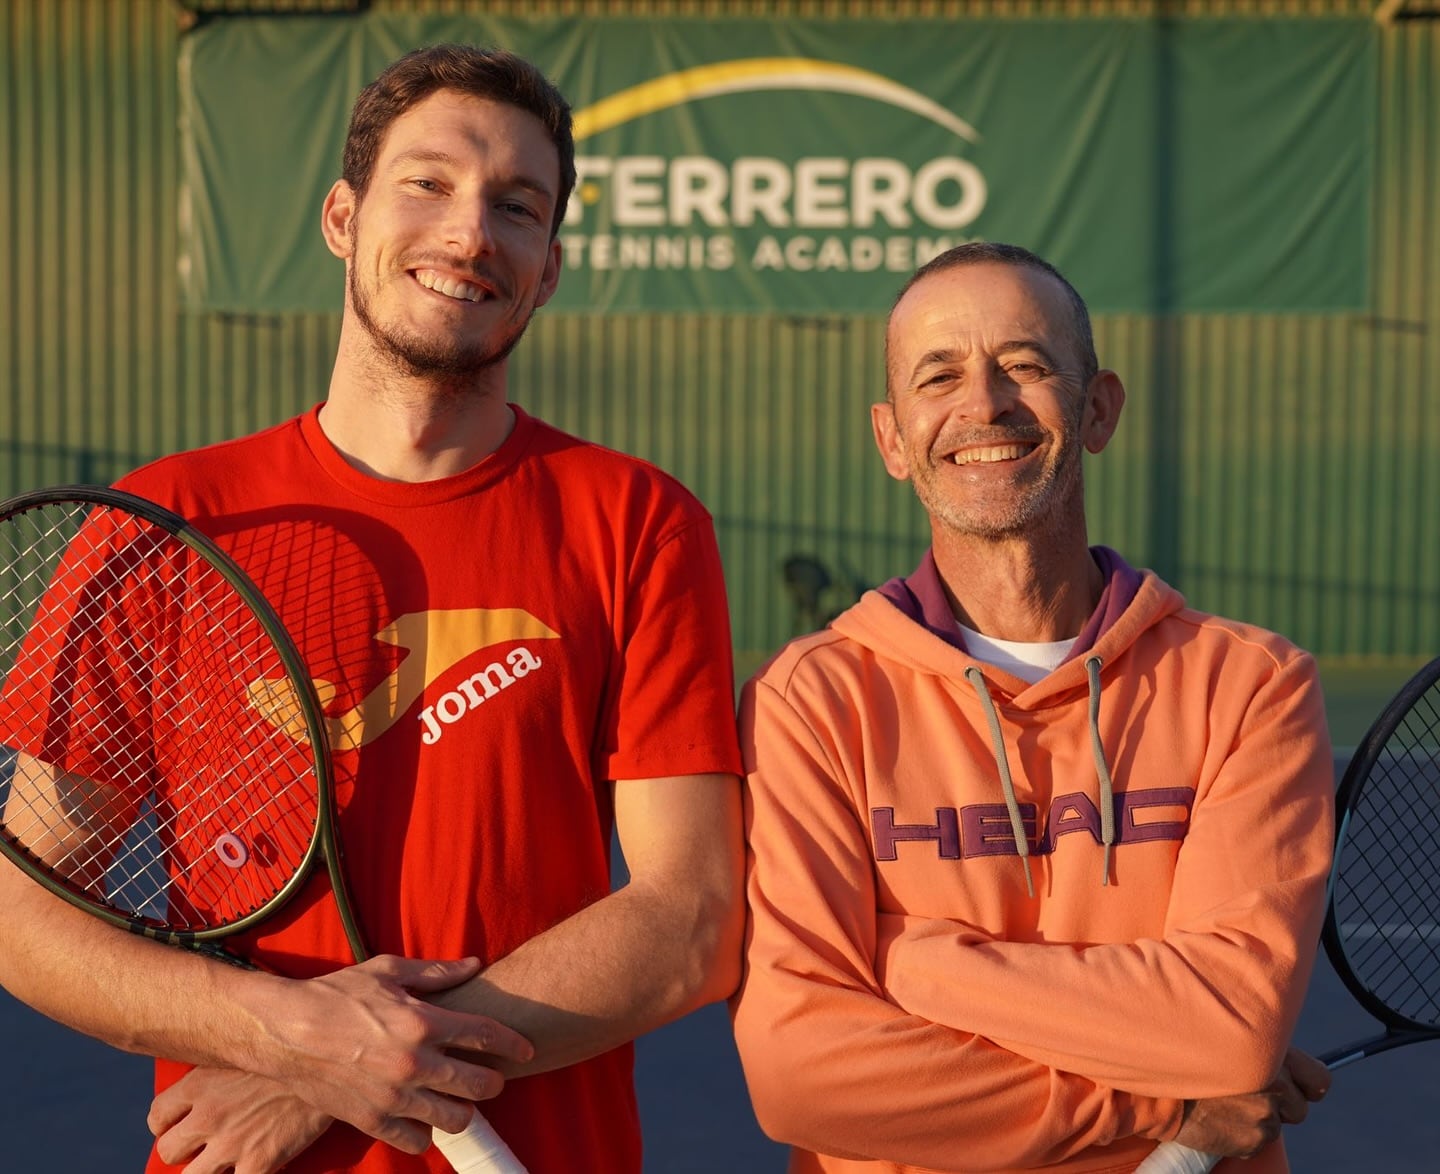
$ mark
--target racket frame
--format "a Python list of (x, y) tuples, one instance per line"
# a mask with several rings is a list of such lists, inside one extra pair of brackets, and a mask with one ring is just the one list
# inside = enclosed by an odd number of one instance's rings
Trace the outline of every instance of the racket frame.
[[(277, 912), (307, 880), (317, 851), (324, 855), (335, 904), (355, 962), (362, 962), (369, 957), (351, 902), (341, 862), (328, 730), (319, 698), (302, 656), (275, 611), (245, 572), (214, 542), (179, 515), (139, 496), (108, 487), (76, 484), (33, 491), (0, 502), (0, 524), (18, 512), (47, 505), (82, 503), (128, 512), (168, 531), (218, 571), (248, 606), (272, 642), (292, 684), (311, 749), (317, 784), (317, 813), (315, 831), (298, 867), (273, 898), (259, 909), (221, 927), (185, 932), (163, 929), (90, 900), (66, 887), (5, 835), (0, 833), (0, 851), (49, 891), (105, 921), (165, 944), (182, 947), (242, 966), (250, 964), (220, 949), (214, 941), (249, 928)], [(458, 1134), (434, 1133), (436, 1145), (452, 1168), (482, 1174), (525, 1174), (525, 1168), (477, 1108), (465, 1129)]]
[[(1440, 681), (1440, 656), (1420, 668), (1400, 689), (1371, 724), (1352, 755), (1336, 792), (1337, 822), (1331, 872), (1327, 883), (1326, 914), (1320, 938), (1332, 967), (1356, 1002), (1384, 1028), (1384, 1034), (1346, 1044), (1316, 1057), (1332, 1071), (1377, 1054), (1411, 1044), (1440, 1039), (1440, 1028), (1412, 1019), (1392, 1010), (1366, 987), (1354, 973), (1344, 947), (1334, 900), (1351, 813), (1364, 791), (1373, 768), (1392, 735), (1420, 697)], [(1161, 1143), (1137, 1168), (1136, 1174), (1204, 1174), (1224, 1159), (1172, 1142)]]
[(317, 787), (316, 829), (299, 864), (277, 893), (258, 909), (221, 926), (184, 931), (166, 928), (83, 896), (57, 878), (54, 873), (4, 833), (0, 833), (0, 852), (52, 893), (111, 924), (168, 945), (179, 946), (233, 961), (237, 960), (214, 945), (215, 941), (250, 929), (281, 909), (307, 881), (317, 853), (323, 855), (345, 936), (357, 962), (369, 957), (352, 906), (340, 859), (329, 736), (320, 701), (301, 654), (280, 619), (253, 581), (225, 551), (181, 516), (142, 497), (105, 486), (71, 484), (30, 491), (0, 502), (0, 524), (19, 514), (48, 506), (69, 504), (88, 505), (128, 513), (170, 533), (218, 572), (242, 599), (269, 638), (290, 680), (311, 751)]
[(1367, 730), (1348, 763), (1336, 795), (1336, 808), (1340, 813), (1321, 940), (1332, 967), (1355, 1001), (1383, 1027), (1387, 1034), (1326, 1052), (1322, 1058), (1332, 1069), (1407, 1044), (1440, 1038), (1440, 1027), (1399, 1014), (1380, 999), (1356, 975), (1347, 954), (1334, 899), (1351, 814), (1371, 779), (1371, 774), (1392, 735), (1409, 714), (1420, 697), (1440, 683), (1440, 656), (1421, 667), (1398, 691)]

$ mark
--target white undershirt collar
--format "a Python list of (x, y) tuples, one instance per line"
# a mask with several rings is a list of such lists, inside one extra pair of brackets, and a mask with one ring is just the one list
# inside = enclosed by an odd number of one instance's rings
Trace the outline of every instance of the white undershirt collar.
[(967, 652), (975, 659), (999, 668), (1029, 683), (1036, 683), (1066, 660), (1078, 637), (1052, 642), (1017, 642), (1001, 640), (986, 636), (961, 624), (957, 624), (964, 640)]

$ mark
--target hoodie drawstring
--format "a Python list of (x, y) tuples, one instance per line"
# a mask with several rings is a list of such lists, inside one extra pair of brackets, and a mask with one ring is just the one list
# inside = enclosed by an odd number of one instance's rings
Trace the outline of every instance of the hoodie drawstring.
[(1084, 661), (1089, 683), (1089, 721), (1092, 749), (1099, 783), (1102, 842), (1104, 847), (1102, 881), (1102, 886), (1108, 886), (1113, 846), (1115, 840), (1114, 799), (1111, 773), (1106, 760), (1099, 727), (1100, 687), (1100, 671), (1102, 663), (1099, 657), (1091, 655)]
[[(998, 714), (981, 671), (973, 666), (966, 669), (964, 675), (976, 692), (985, 714), (1017, 852), (1023, 862), (1028, 896), (1034, 897), (1033, 879), (1029, 861), (1030, 849), (1016, 795)], [(1115, 818), (1112, 776), (1105, 756), (1099, 728), (1100, 682), (1101, 658), (1091, 655), (1084, 660), (1089, 687), (1089, 725), (1092, 751), (1098, 776), (1103, 854), (1102, 886), (1108, 886), (1115, 835)]]
[(991, 698), (982, 673), (975, 667), (966, 668), (965, 675), (977, 692), (989, 726), (996, 763), (998, 768), (1017, 852), (1023, 862), (1028, 896), (1034, 897), (1033, 881), (1029, 860), (1029, 846), (1015, 793), (998, 714)]

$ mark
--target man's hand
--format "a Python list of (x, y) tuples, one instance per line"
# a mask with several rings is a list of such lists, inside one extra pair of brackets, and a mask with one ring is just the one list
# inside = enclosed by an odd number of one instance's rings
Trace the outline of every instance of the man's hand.
[(268, 1078), (230, 1070), (196, 1068), (154, 1098), (147, 1120), (159, 1157), (169, 1165), (185, 1165), (186, 1174), (271, 1174), (309, 1147), (331, 1124), (330, 1118)]
[(431, 1142), (431, 1125), (456, 1133), (469, 1124), (472, 1102), (495, 1096), (503, 1086), (504, 1077), (488, 1059), (524, 1063), (533, 1057), (533, 1048), (522, 1036), (491, 1018), (432, 1006), (420, 997), (469, 980), (481, 969), (476, 958), (452, 962), (410, 960), (387, 955), (311, 980), (277, 982), (249, 1008), (267, 1038), (250, 1070), (272, 1079), (325, 1116), (345, 1121), (371, 1136), (409, 1153), (422, 1153)]
[(1321, 1062), (1291, 1047), (1287, 1053), (1280, 1072), (1268, 1087), (1255, 1093), (1204, 1099), (1188, 1103), (1184, 1124), (1174, 1140), (1199, 1151), (1229, 1157), (1250, 1157), (1278, 1138), (1282, 1124), (1298, 1124), (1307, 1117), (1309, 1103), (1320, 1100), (1328, 1091), (1331, 1075)]

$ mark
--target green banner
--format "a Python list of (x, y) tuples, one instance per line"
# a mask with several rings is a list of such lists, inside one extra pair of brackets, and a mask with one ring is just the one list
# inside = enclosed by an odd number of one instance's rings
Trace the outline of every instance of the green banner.
[(401, 52), (439, 40), (503, 45), (534, 61), (564, 90), (575, 108), (579, 182), (562, 230), (566, 269), (553, 306), (561, 310), (883, 313), (906, 274), (943, 249), (973, 238), (1021, 243), (1057, 264), (1098, 312), (1344, 311), (1367, 305), (1376, 43), (1373, 22), (1358, 19), (996, 20), (958, 21), (502, 18), (375, 13), (353, 18), (215, 19), (187, 38), (182, 56), (182, 285), (190, 308), (234, 312), (336, 311), (341, 303), (341, 267), (324, 248), (317, 225), (322, 198), (337, 174), (350, 105), (359, 89)]

